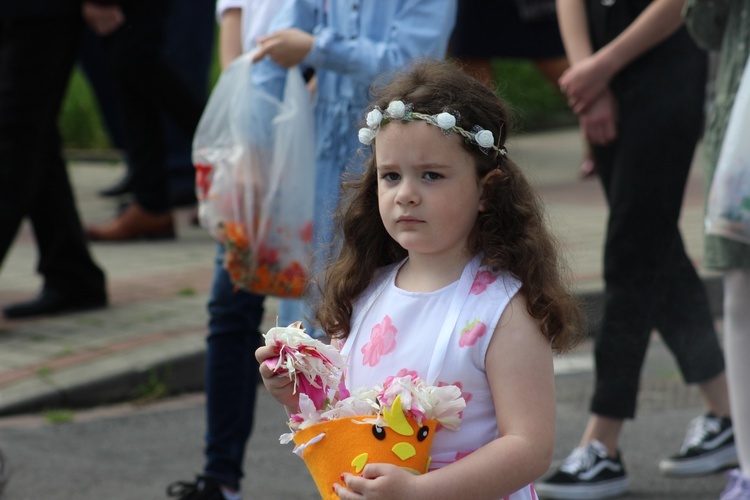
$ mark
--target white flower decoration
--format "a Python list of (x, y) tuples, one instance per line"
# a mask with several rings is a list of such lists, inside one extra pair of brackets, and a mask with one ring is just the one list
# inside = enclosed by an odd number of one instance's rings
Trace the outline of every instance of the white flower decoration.
[(400, 119), (405, 116), (406, 108), (405, 104), (401, 100), (397, 100), (389, 103), (387, 110), (389, 116), (394, 119)]
[(366, 145), (370, 145), (373, 141), (377, 133), (373, 130), (369, 128), (360, 128), (358, 134), (358, 138), (361, 143)]
[(487, 148), (491, 148), (494, 144), (494, 137), (491, 131), (487, 130), (481, 130), (476, 133), (474, 138), (476, 142), (480, 147)]
[(380, 110), (376, 108), (371, 110), (366, 117), (366, 122), (367, 126), (371, 128), (375, 128), (380, 125), (383, 118), (383, 114)]
[(436, 116), (436, 122), (439, 127), (444, 130), (449, 130), (456, 125), (456, 118), (451, 114), (447, 112), (442, 112)]

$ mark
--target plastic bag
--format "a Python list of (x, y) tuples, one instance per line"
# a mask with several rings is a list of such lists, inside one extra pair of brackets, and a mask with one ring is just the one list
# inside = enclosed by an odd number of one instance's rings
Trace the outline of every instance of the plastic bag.
[(746, 64), (730, 116), (709, 195), (705, 227), (707, 233), (721, 236), (748, 244), (750, 244), (750, 59)]
[(312, 231), (313, 194), (315, 164), (315, 149), (311, 98), (298, 67), (288, 69), (282, 102), (260, 88), (252, 81), (252, 52), (233, 61), (221, 75), (209, 99), (193, 140), (193, 159), (196, 169), (196, 182), (200, 223), (226, 249), (224, 266), (236, 288), (262, 294), (291, 298), (302, 295), (307, 282)]

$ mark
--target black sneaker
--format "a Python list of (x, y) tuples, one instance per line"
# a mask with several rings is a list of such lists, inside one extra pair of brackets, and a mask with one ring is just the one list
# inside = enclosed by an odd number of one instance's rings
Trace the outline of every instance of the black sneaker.
[(536, 491), (542, 498), (559, 499), (599, 499), (612, 497), (627, 493), (629, 486), (629, 482), (619, 454), (614, 458), (608, 456), (606, 446), (595, 440), (584, 446), (574, 449), (556, 472), (547, 478), (534, 484)]
[(180, 500), (225, 500), (225, 497), (218, 482), (213, 479), (206, 476), (197, 475), (195, 482), (179, 481), (175, 482), (169, 485), (166, 491), (168, 497), (177, 498)]
[(737, 459), (732, 422), (729, 417), (720, 418), (710, 413), (692, 420), (689, 426), (681, 449), (679, 453), (663, 460), (659, 464), (660, 471), (665, 475), (678, 476), (686, 476), (712, 473), (725, 468), (731, 467), (737, 463)]

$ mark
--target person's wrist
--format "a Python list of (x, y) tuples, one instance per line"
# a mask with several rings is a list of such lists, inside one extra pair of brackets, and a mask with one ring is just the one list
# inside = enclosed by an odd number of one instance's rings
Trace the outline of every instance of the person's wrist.
[(607, 82), (611, 81), (620, 69), (619, 64), (617, 64), (617, 56), (608, 50), (602, 50), (595, 53), (593, 56), (596, 69), (601, 79)]

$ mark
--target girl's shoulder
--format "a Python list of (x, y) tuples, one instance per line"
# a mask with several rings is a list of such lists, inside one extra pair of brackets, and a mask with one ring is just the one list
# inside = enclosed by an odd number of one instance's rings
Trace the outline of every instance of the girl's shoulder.
[(509, 271), (504, 269), (495, 269), (490, 266), (484, 264), (479, 267), (476, 275), (474, 278), (474, 287), (484, 285), (491, 286), (494, 288), (508, 288), (513, 289), (513, 293), (522, 287), (522, 283), (515, 275)]

